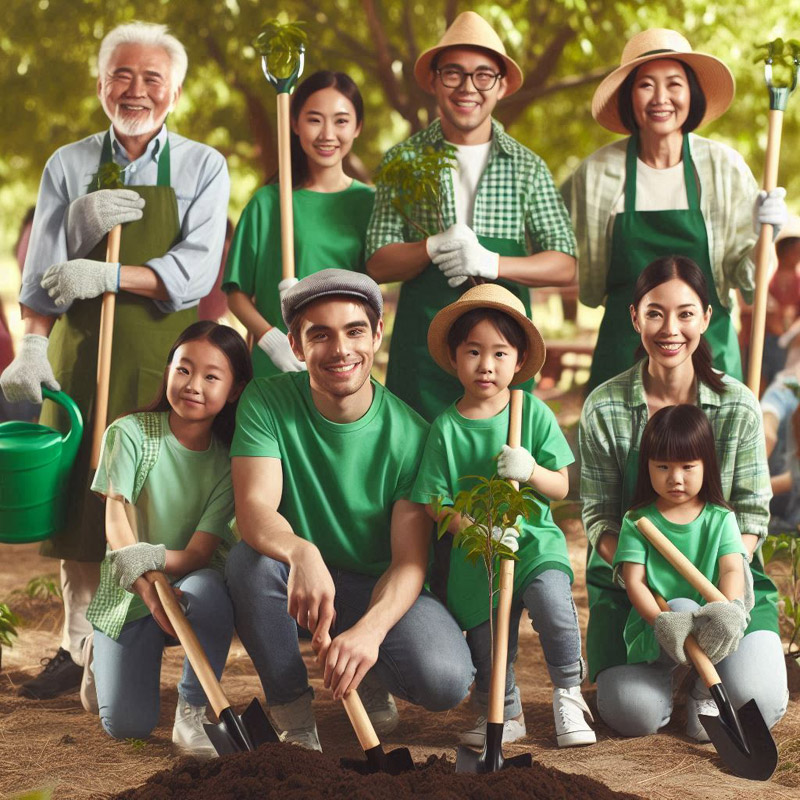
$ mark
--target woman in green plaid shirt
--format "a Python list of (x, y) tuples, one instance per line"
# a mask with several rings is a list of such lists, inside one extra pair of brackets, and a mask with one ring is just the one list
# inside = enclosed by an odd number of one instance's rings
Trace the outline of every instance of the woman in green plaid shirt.
[[(631, 606), (624, 589), (613, 583), (611, 568), (623, 517), (630, 506), (638, 472), (639, 447), (646, 421), (662, 407), (687, 403), (699, 406), (708, 417), (714, 432), (724, 497), (734, 510), (754, 579), (755, 605), (741, 645), (725, 666), (737, 672), (736, 686), (745, 688), (745, 696), (730, 695), (735, 708), (754, 696), (768, 725), (774, 725), (785, 713), (788, 695), (782, 645), (778, 634), (777, 591), (763, 569), (759, 548), (767, 532), (771, 496), (761, 414), (757, 401), (742, 383), (712, 368), (710, 348), (704, 337), (712, 315), (707, 286), (700, 268), (687, 258), (669, 255), (648, 265), (636, 281), (630, 316), (641, 343), (638, 363), (594, 390), (585, 403), (580, 420), (581, 490), (584, 526), (591, 546), (587, 574), (590, 615), (586, 641), (591, 679), (597, 680), (597, 708), (605, 722), (623, 735), (636, 736), (654, 733), (669, 722), (673, 696), (663, 672), (670, 664), (628, 664), (623, 632)], [(697, 733), (697, 715), (702, 698), (689, 698), (687, 727)], [(715, 708), (702, 707), (701, 713), (714, 712)]]

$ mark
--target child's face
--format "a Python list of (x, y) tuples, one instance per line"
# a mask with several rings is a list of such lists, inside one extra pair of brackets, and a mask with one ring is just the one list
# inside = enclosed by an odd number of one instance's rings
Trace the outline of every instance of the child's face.
[(450, 357), (459, 379), (467, 394), (476, 399), (487, 400), (506, 390), (522, 366), (518, 361), (518, 349), (511, 345), (490, 321), (484, 319), (471, 329), (466, 340), (456, 347), (455, 358)]
[(241, 389), (234, 385), (234, 377), (229, 361), (222, 351), (206, 340), (194, 340), (182, 344), (175, 352), (168, 370), (167, 383), (167, 399), (173, 411), (181, 418), (187, 421), (198, 422), (212, 419), (223, 409), (227, 402), (234, 400)]
[(652, 486), (657, 494), (672, 505), (681, 505), (694, 499), (699, 493), (703, 485), (704, 473), (704, 465), (702, 460), (673, 462), (669, 461), (660, 461), (649, 459), (649, 473)]

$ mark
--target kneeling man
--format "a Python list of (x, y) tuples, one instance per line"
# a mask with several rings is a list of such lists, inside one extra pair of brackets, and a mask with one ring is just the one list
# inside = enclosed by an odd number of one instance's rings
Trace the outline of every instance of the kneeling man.
[(382, 299), (378, 285), (364, 274), (328, 268), (299, 282), (282, 295), (282, 311), (294, 352), (309, 370), (251, 381), (240, 401), (231, 453), (237, 524), (243, 539), (228, 556), (226, 575), (235, 608), (237, 630), (260, 676), (273, 721), (289, 741), (320, 750), (311, 702), (313, 695), (298, 644), (298, 626), (309, 631), (324, 668), (325, 684), (337, 699), (357, 687), (378, 733), (388, 733), (397, 725), (397, 711), (390, 693), (431, 710), (448, 710), (466, 697), (475, 672), (460, 628), (441, 603), (423, 588), (433, 526), (422, 507), (409, 500), (429, 428), (422, 418), (370, 377), (374, 356), (383, 338)]

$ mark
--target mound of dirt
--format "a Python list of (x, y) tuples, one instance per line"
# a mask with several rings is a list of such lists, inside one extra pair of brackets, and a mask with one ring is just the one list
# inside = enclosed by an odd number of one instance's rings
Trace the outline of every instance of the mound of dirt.
[(639, 796), (616, 792), (586, 776), (561, 772), (534, 762), (532, 768), (511, 768), (489, 775), (455, 774), (453, 763), (444, 756), (431, 756), (414, 771), (397, 776), (382, 774), (363, 775), (342, 768), (337, 761), (325, 755), (282, 744), (267, 744), (253, 752), (226, 756), (203, 762), (184, 758), (171, 769), (154, 774), (143, 786), (115, 795), (114, 800), (278, 800), (317, 800), (346, 797), (350, 800), (401, 800), (424, 797), (433, 800), (503, 800), (524, 796), (533, 800), (565, 800), (570, 797), (585, 800), (634, 800)]

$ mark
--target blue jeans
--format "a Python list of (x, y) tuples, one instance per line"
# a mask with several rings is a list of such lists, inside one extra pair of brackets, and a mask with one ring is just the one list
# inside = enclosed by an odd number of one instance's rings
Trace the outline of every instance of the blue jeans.
[[(260, 677), (268, 705), (282, 705), (293, 701), (310, 690), (306, 667), (300, 653), (296, 621), (287, 614), (288, 565), (260, 554), (241, 541), (230, 551), (226, 566), (226, 579), (234, 606), (236, 629)], [(448, 710), (461, 702), (468, 693), (474, 674), (468, 647), (456, 622), (442, 604), (430, 593), (423, 591), (411, 607), (389, 632), (380, 646), (378, 660), (370, 672), (395, 696), (433, 711)], [(335, 636), (353, 626), (366, 613), (377, 578), (331, 569), (336, 592), (334, 602), (336, 617), (331, 635)]]
[[(597, 674), (597, 707), (602, 720), (621, 735), (633, 737), (654, 734), (669, 722), (673, 705), (672, 675), (677, 665), (662, 650), (662, 657), (655, 662), (623, 665), (608, 668)], [(718, 663), (716, 668), (734, 707), (738, 708), (751, 698), (755, 699), (768, 727), (774, 726), (786, 712), (788, 697), (787, 679), (783, 648), (778, 635), (771, 631), (759, 630), (743, 637), (736, 651)], [(671, 610), (690, 611), (698, 608), (697, 603), (686, 598), (677, 598), (669, 602)], [(689, 694), (696, 699), (709, 696), (709, 692), (699, 677)]]
[[(97, 629), (94, 634), (94, 672), (101, 723), (106, 732), (116, 739), (145, 739), (158, 723), (160, 703), (160, 676), (163, 648), (179, 644), (159, 627), (151, 615), (125, 624), (118, 639), (113, 640)], [(219, 679), (224, 668), (233, 632), (233, 609), (223, 579), (218, 571), (203, 569), (188, 574), (175, 583), (183, 592), (188, 605), (187, 618), (195, 631), (215, 674)], [(207, 705), (206, 696), (188, 660), (184, 658), (184, 669), (178, 688), (180, 696), (192, 706)]]
[[(522, 711), (520, 693), (516, 684), (513, 663), (517, 658), (519, 626), (523, 607), (527, 608), (533, 629), (538, 632), (549, 674), (554, 686), (565, 689), (580, 685), (585, 673), (581, 653), (581, 640), (577, 614), (572, 595), (569, 575), (557, 569), (548, 569), (536, 576), (525, 589), (521, 601), (512, 606), (510, 622), (505, 694), (504, 719), (517, 717)], [(487, 709), (492, 665), (490, 627), (488, 621), (467, 631), (467, 640), (476, 669), (475, 688), (472, 699), (473, 704), (484, 713)]]

